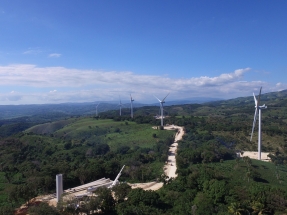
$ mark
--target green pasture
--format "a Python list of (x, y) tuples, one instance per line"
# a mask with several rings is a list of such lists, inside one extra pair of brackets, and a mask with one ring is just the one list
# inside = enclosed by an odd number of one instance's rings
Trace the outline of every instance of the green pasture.
[(56, 131), (73, 122), (77, 119), (73, 118), (69, 118), (69, 119), (52, 122), (36, 125), (30, 128), (25, 131), (27, 133), (31, 132), (37, 134), (50, 134)]
[[(248, 170), (248, 166), (243, 159), (239, 159), (239, 161), (233, 160), (228, 160), (221, 163), (216, 163), (204, 164), (212, 168), (217, 172), (221, 173), (224, 178), (230, 178), (233, 184), (237, 184), (248, 185), (252, 186), (252, 183), (255, 181), (260, 184), (264, 186), (265, 185), (269, 185), (273, 187), (284, 188), (284, 186), (287, 191), (287, 167), (282, 165), (277, 166), (273, 163), (251, 159), (251, 166), (250, 171), (257, 176), (255, 179), (248, 181), (248, 177), (247, 174)], [(198, 164), (201, 165), (203, 164)]]
[[(169, 137), (174, 135), (174, 131), (160, 130), (153, 129), (151, 125), (140, 124), (136, 124), (132, 125), (124, 126), (119, 126), (120, 132), (112, 132), (108, 133), (105, 137), (105, 141), (108, 143), (112, 150), (120, 146), (125, 145), (132, 147), (137, 146), (143, 148), (152, 148), (155, 143), (159, 141), (159, 138), (163, 140), (168, 138)], [(157, 136), (153, 137), (154, 133)]]
[[(44, 142), (49, 143), (56, 140), (56, 142), (61, 143), (62, 140), (65, 141), (71, 140), (73, 144), (86, 143), (94, 143), (103, 142), (108, 144), (112, 150), (116, 150), (120, 146), (128, 146), (132, 148), (136, 146), (143, 148), (152, 148), (154, 144), (160, 140), (163, 140), (169, 137), (173, 137), (175, 131), (165, 131), (161, 130), (153, 129), (151, 125), (147, 124), (138, 124), (134, 122), (130, 121), (115, 121), (111, 119), (96, 119), (91, 117), (89, 118), (81, 118), (72, 121), (70, 120), (62, 127), (49, 135), (45, 136), (33, 135), (23, 135), (22, 140), (29, 142)], [(44, 128), (45, 125), (50, 127), (50, 124), (38, 125), (44, 130), (48, 130)], [(34, 131), (40, 130), (34, 126)], [(56, 138), (51, 138), (51, 135), (55, 137)], [(30, 130), (32, 129), (28, 129), (27, 132)]]

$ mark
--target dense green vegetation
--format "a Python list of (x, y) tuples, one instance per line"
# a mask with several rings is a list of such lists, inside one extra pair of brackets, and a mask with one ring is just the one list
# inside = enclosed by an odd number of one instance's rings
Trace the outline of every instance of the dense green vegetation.
[[(65, 176), (64, 181), (65, 188), (69, 188), (81, 184), (104, 177), (114, 179), (118, 173), (123, 164), (127, 165), (121, 180), (138, 181), (146, 181), (155, 180), (160, 177), (163, 172), (162, 167), (166, 159), (169, 146), (173, 141), (174, 137), (174, 131), (153, 130), (151, 124), (138, 124), (135, 122), (126, 120), (122, 121), (109, 119), (99, 119), (92, 117), (80, 117), (34, 126), (9, 138), (5, 138), (0, 141), (1, 146), (0, 151), (1, 155), (0, 160), (0, 189), (1, 206), (5, 204), (5, 198), (15, 205), (39, 194), (51, 192), (55, 189), (55, 175), (62, 172)], [(29, 193), (24, 192), (29, 188)]]
[[(81, 210), (86, 211), (101, 210), (103, 214), (262, 214), (279, 214), (286, 213), (287, 203), (287, 166), (287, 120), (285, 115), (287, 106), (286, 91), (278, 93), (266, 94), (262, 96), (262, 103), (266, 103), (268, 109), (263, 111), (262, 127), (263, 135), (263, 150), (271, 153), (272, 163), (253, 160), (246, 157), (242, 159), (236, 158), (235, 153), (245, 150), (257, 150), (257, 135), (255, 131), (252, 143), (249, 141), (254, 111), (254, 103), (252, 97), (210, 103), (201, 105), (197, 104), (165, 107), (165, 113), (171, 117), (165, 118), (165, 123), (184, 126), (186, 134), (179, 144), (177, 157), (178, 177), (173, 180), (164, 181), (162, 168), (167, 157), (168, 147), (172, 142), (174, 137), (174, 132), (163, 130), (154, 130), (151, 126), (159, 126), (159, 120), (155, 120), (152, 116), (158, 112), (158, 107), (148, 107), (136, 108), (134, 112), (135, 118), (130, 120), (128, 109), (123, 112), (125, 116), (119, 117), (117, 111), (109, 111), (101, 114), (101, 118), (93, 116), (77, 117), (55, 117), (59, 120), (44, 120), (40, 117), (38, 122), (32, 117), (13, 119), (2, 121), (0, 147), (0, 214), (6, 214), (11, 209), (39, 194), (53, 192), (55, 188), (55, 174), (64, 173), (64, 183), (66, 188), (104, 177), (115, 178), (122, 165), (126, 165), (120, 181), (137, 182), (153, 181), (157, 179), (165, 182), (164, 187), (156, 192), (138, 189), (132, 190), (124, 183), (115, 192), (116, 198), (112, 198), (111, 190), (103, 189), (98, 191), (102, 201), (97, 199), (87, 200)], [(38, 208), (31, 209), (31, 214), (39, 214), (46, 210), (53, 214), (77, 214), (80, 210), (58, 208), (57, 211), (42, 203)]]

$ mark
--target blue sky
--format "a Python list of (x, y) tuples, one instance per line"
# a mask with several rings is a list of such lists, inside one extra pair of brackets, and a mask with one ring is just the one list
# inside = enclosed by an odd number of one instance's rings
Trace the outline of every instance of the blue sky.
[(153, 96), (162, 97), (169, 93), (169, 100), (197, 97), (232, 98), (252, 95), (253, 91), (257, 92), (262, 85), (264, 93), (287, 89), (287, 1), (248, 1), (212, 0), (190, 1), (148, 0), (136, 1), (56, 0), (43, 1), (31, 0), (1, 0), (0, 5), (0, 79), (0, 104), (29, 104), (100, 101), (117, 101), (120, 95), (123, 100), (128, 99), (131, 92), (136, 102), (157, 102)]

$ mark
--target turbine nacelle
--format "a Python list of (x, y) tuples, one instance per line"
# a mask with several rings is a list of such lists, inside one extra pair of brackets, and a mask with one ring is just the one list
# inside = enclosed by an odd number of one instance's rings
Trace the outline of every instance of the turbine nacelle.
[(161, 104), (165, 103), (165, 101), (166, 97), (170, 94), (169, 93), (161, 100), (159, 99), (155, 96), (154, 96)]
[(131, 95), (130, 93), (130, 101), (133, 102), (134, 100)]
[(166, 97), (170, 94), (169, 93), (161, 100), (159, 99), (155, 96), (154, 96), (160, 103), (161, 117), (160, 116), (161, 120), (161, 126), (163, 126), (163, 117), (164, 119), (163, 114), (163, 105), (165, 102)]
[(133, 118), (133, 104), (134, 100), (131, 95), (130, 93), (130, 98), (131, 112), (131, 118)]

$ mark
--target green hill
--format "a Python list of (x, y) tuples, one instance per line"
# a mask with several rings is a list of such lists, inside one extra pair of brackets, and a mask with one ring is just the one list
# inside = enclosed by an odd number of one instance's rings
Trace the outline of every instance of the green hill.
[[(104, 177), (115, 178), (122, 165), (127, 165), (121, 180), (138, 181), (146, 181), (155, 180), (160, 177), (163, 172), (163, 166), (166, 159), (169, 146), (173, 141), (174, 137), (174, 131), (166, 131), (153, 129), (151, 124), (138, 124), (132, 121), (117, 121), (110, 119), (99, 119), (92, 117), (78, 117), (38, 125), (30, 128), (25, 131), (1, 140), (0, 156), (0, 168), (1, 173), (0, 178), (0, 198), (5, 199), (10, 189), (20, 189), (21, 186), (27, 186), (32, 187), (33, 195), (55, 190), (55, 175), (62, 172), (65, 176), (64, 183), (66, 188), (75, 186), (79, 184)], [(25, 197), (18, 197), (18, 201), (23, 201)], [(1, 204), (6, 204), (3, 200)]]
[[(282, 214), (287, 206), (286, 185), (287, 144), (286, 91), (276, 93), (262, 94), (262, 100), (268, 107), (262, 114), (263, 151), (273, 152), (272, 163), (247, 159), (236, 159), (235, 152), (246, 150), (257, 150), (257, 128), (251, 143), (250, 139), (254, 110), (254, 102), (252, 97), (240, 98), (203, 104), (177, 105), (164, 107), (166, 117), (163, 121), (168, 124), (174, 124), (185, 127), (185, 136), (179, 143), (177, 158), (178, 179), (167, 181), (165, 186), (159, 192), (135, 191), (130, 191), (130, 199), (158, 199), (152, 202), (147, 200), (140, 204), (135, 201), (118, 202), (114, 209), (119, 214), (132, 214), (134, 210), (141, 210), (145, 214), (226, 214), (233, 210), (238, 210), (238, 214), (259, 214), (261, 206), (261, 214)], [(174, 138), (174, 132), (163, 130), (154, 130), (151, 126), (158, 126), (160, 121), (152, 117), (158, 113), (158, 106), (150, 107), (134, 108), (134, 119), (130, 119), (128, 109), (123, 109), (123, 116), (118, 116), (118, 111), (108, 111), (100, 114), (100, 118), (94, 115), (88, 116), (75, 116), (70, 118), (56, 117), (49, 121), (47, 116), (34, 116), (10, 119), (2, 122), (1, 126), (0, 153), (0, 206), (6, 205), (15, 206), (36, 195), (54, 192), (55, 186), (55, 175), (63, 172), (65, 188), (72, 187), (79, 184), (105, 177), (114, 178), (123, 164), (126, 166), (121, 177), (121, 181), (136, 182), (143, 182), (157, 180), (162, 180), (163, 166), (167, 158), (168, 149)]]

